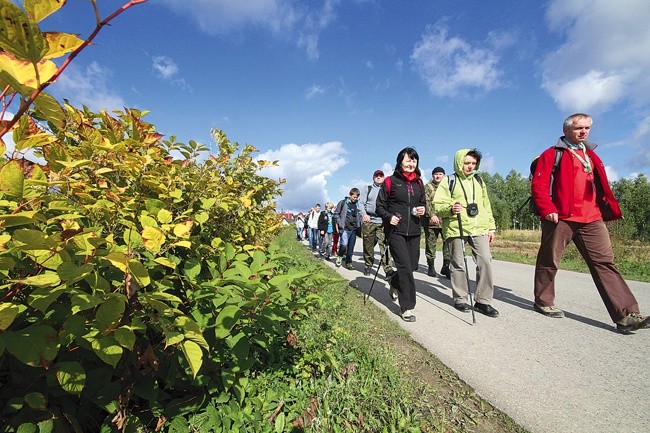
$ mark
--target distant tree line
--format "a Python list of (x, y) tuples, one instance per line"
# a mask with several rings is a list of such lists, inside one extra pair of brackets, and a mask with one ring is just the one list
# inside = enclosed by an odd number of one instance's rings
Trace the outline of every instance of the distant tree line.
[[(499, 173), (492, 175), (481, 172), (481, 176), (487, 184), (497, 228), (501, 230), (508, 229), (539, 229), (540, 222), (539, 217), (530, 212), (527, 201), (530, 196), (530, 180), (512, 169), (505, 178)], [(625, 219), (609, 225), (612, 235), (625, 239), (650, 242), (650, 182), (645, 174), (640, 174), (634, 179), (623, 179), (616, 181), (611, 184), (614, 194), (618, 199)]]

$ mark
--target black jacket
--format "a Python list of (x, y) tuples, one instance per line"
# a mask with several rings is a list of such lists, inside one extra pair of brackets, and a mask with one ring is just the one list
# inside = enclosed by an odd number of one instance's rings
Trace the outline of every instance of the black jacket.
[[(390, 192), (388, 191), (387, 182), (388, 178), (384, 181), (378, 195), (376, 207), (376, 214), (382, 218), (386, 232), (389, 237), (391, 233), (395, 233), (405, 236), (411, 236), (420, 235), (421, 229), (421, 217), (413, 216), (411, 212), (413, 207), (421, 206), (425, 206), (425, 191), (423, 183), (420, 178), (408, 185), (401, 172), (395, 171), (390, 177)], [(401, 220), (397, 226), (390, 225), (390, 220), (392, 216), (397, 214), (401, 214)]]

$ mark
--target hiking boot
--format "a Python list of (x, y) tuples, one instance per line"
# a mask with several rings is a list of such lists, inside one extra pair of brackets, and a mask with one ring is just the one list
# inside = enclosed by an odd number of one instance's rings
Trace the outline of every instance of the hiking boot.
[(387, 281), (390, 281), (394, 275), (396, 275), (394, 270), (391, 268), (389, 271), (385, 272), (385, 277), (383, 278)]
[(550, 306), (541, 306), (535, 303), (534, 306), (535, 311), (536, 311), (548, 317), (555, 318), (562, 318), (565, 316), (564, 315), (563, 311), (554, 305)]
[(398, 299), (398, 295), (395, 289), (391, 286), (389, 290), (389, 294), (391, 298), (393, 301), (397, 301)]
[(342, 256), (338, 256), (336, 260), (336, 263), (335, 263), (337, 267), (340, 267), (342, 263), (343, 258)]
[(616, 323), (617, 329), (621, 334), (628, 335), (637, 330), (640, 329), (650, 328), (650, 317), (645, 317), (638, 313), (634, 312), (628, 314), (622, 319)]
[(471, 307), (469, 304), (465, 303), (454, 303), (454, 308), (458, 310), (459, 311), (466, 313), (471, 311)]
[(346, 263), (344, 267), (349, 270), (354, 270), (354, 268), (352, 264), (353, 263)]
[(499, 314), (499, 312), (489, 304), (475, 303), (474, 308), (476, 311), (481, 313), (489, 317), (497, 317)]
[(442, 267), (440, 271), (440, 274), (444, 276), (448, 279), (450, 279), (449, 261), (444, 259)]
[(411, 310), (403, 310), (400, 315), (403, 320), (407, 322), (414, 322), (416, 321), (416, 317), (413, 314)]
[(437, 274), (434, 267), (434, 261), (432, 260), (427, 261), (428, 265), (427, 275), (431, 277), (436, 277), (437, 275)]
[(369, 276), (371, 273), (371, 267), (367, 267), (367, 266), (365, 267), (363, 272), (365, 276)]

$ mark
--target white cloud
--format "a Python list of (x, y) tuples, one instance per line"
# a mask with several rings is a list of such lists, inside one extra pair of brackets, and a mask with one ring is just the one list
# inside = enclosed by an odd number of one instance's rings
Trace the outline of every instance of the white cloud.
[(307, 210), (315, 203), (324, 203), (328, 201), (339, 201), (336, 197), (332, 198), (328, 197), (326, 186), (329, 179), (348, 162), (344, 156), (346, 152), (341, 142), (335, 141), (321, 144), (286, 144), (275, 150), (270, 150), (259, 155), (256, 159), (269, 160), (278, 160), (278, 167), (266, 167), (261, 174), (272, 179), (286, 179), (283, 195), (277, 199), (277, 210), (283, 210), (294, 211)]
[(111, 90), (112, 86), (109, 81), (111, 74), (110, 70), (103, 67), (97, 62), (92, 62), (88, 67), (82, 69), (73, 64), (69, 65), (64, 74), (60, 76), (52, 87), (53, 92), (56, 96), (63, 95), (70, 101), (73, 106), (78, 106), (85, 105), (94, 111), (98, 111), (102, 109), (112, 110), (117, 109), (123, 109), (125, 105), (125, 101), (121, 97)]
[(163, 55), (159, 55), (152, 58), (154, 70), (164, 79), (171, 79), (178, 74), (179, 70), (177, 64), (170, 58)]
[(601, 113), (611, 109), (614, 104), (628, 101), (641, 106), (650, 103), (650, 26), (650, 2), (643, 0), (626, 0), (622, 2), (613, 2), (606, 0), (552, 0), (547, 10), (546, 17), (550, 29), (564, 35), (564, 43), (546, 56), (542, 63), (543, 82), (542, 86), (553, 97), (560, 108), (566, 111), (582, 111)]
[(613, 167), (609, 166), (605, 166), (605, 169), (607, 177), (610, 182), (613, 182), (619, 179), (617, 178), (619, 177), (617, 172)]
[(160, 0), (177, 13), (188, 15), (197, 22), (199, 27), (205, 34), (222, 35), (239, 30), (249, 25), (265, 28), (281, 39), (287, 38), (294, 39), (297, 46), (305, 50), (309, 58), (314, 60), (319, 58), (318, 41), (320, 33), (327, 28), (336, 17), (335, 8), (341, 0), (325, 0), (322, 9), (310, 9), (309, 5), (289, 0), (182, 0)]
[(159, 77), (192, 93), (192, 89), (183, 78), (179, 76), (179, 68), (175, 61), (169, 57), (164, 55), (152, 56), (152, 64), (155, 74)]
[(318, 85), (312, 85), (308, 90), (307, 88), (306, 94), (305, 96), (307, 100), (310, 100), (316, 97), (316, 96), (325, 92), (325, 90), (322, 86)]
[(447, 27), (440, 23), (434, 26), (429, 26), (419, 42), (417, 42), (411, 55), (411, 60), (416, 71), (427, 84), (431, 93), (438, 96), (452, 96), (475, 89), (489, 91), (500, 86), (500, 79), (501, 73), (497, 66), (499, 58), (493, 51), (473, 46), (461, 38), (455, 37), (449, 37)]

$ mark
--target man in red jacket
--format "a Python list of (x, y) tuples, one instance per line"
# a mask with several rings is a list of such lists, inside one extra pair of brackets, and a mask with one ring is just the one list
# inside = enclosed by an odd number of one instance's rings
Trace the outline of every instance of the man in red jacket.
[[(564, 122), (563, 129), (564, 133), (555, 146), (544, 151), (538, 160), (532, 179), (531, 192), (542, 221), (542, 238), (536, 262), (534, 285), (535, 310), (549, 317), (562, 318), (565, 314), (554, 304), (555, 294), (555, 277), (567, 243), (573, 241), (589, 267), (593, 280), (618, 331), (625, 334), (644, 328), (650, 328), (650, 319), (640, 315), (637, 301), (615, 265), (609, 234), (604, 222), (622, 218), (621, 211), (608, 183), (604, 165), (594, 151), (596, 144), (586, 141), (593, 121), (589, 115), (580, 113), (569, 116)], [(556, 148), (562, 149), (562, 154), (557, 171), (553, 173)]]

